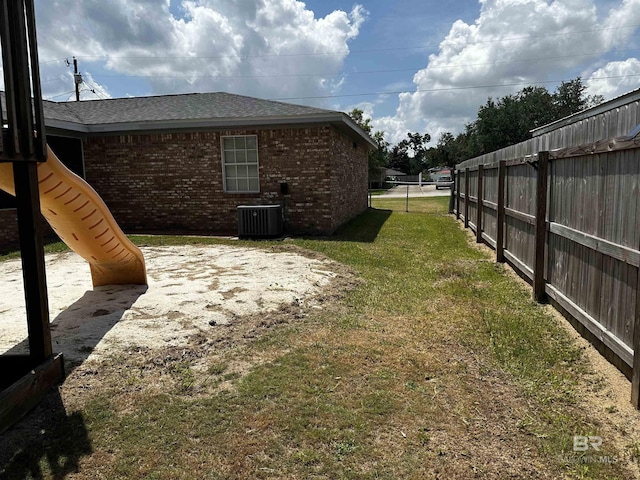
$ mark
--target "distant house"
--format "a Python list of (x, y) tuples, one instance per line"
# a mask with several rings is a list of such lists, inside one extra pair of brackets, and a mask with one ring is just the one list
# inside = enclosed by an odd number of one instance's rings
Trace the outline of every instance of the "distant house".
[(388, 180), (395, 180), (399, 176), (405, 176), (406, 174), (402, 172), (387, 168), (383, 167), (377, 167), (369, 170), (369, 180), (371, 188), (384, 188), (384, 187)]
[[(65, 164), (85, 179), (98, 192), (126, 232), (232, 234), (238, 231), (236, 211), (239, 205), (279, 204), (283, 207), (286, 233), (328, 234), (367, 208), (368, 150), (377, 146), (345, 113), (225, 93), (205, 93), (57, 103), (44, 101), (48, 143)], [(15, 213), (6, 198), (0, 205), (0, 244), (16, 241)]]
[(387, 178), (389, 177), (406, 176), (407, 174), (401, 171), (396, 170), (388, 168), (385, 170), (385, 174)]

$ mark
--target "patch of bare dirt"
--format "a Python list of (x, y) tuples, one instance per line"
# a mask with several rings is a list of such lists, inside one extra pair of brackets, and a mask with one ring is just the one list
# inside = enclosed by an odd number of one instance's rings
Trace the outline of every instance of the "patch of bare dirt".
[[(329, 284), (335, 275), (333, 264), (325, 259), (301, 255), (295, 252), (282, 252), (224, 246), (179, 246), (143, 248), (147, 264), (149, 286), (111, 286), (92, 288), (88, 266), (83, 260), (72, 252), (47, 256), (47, 277), (52, 334), (55, 351), (63, 353), (67, 362), (78, 363), (132, 347), (158, 348), (187, 346), (192, 335), (207, 333), (214, 327), (231, 324), (239, 318), (271, 312), (293, 302), (304, 303), (306, 298), (312, 296)], [(0, 263), (0, 326), (0, 352), (22, 353), (27, 349), (26, 319), (20, 261), (16, 260)]]
[[(249, 314), (232, 316), (228, 322), (211, 324), (207, 330), (193, 334), (180, 345), (171, 345), (160, 348), (132, 346), (86, 361), (69, 376), (61, 388), (61, 392), (68, 408), (76, 409), (93, 396), (88, 392), (107, 388), (113, 391), (122, 391), (122, 397), (115, 400), (122, 408), (134, 404), (137, 396), (169, 391), (194, 397), (213, 394), (219, 391), (231, 388), (231, 381), (246, 374), (256, 367), (275, 358), (262, 351), (258, 353), (246, 347), (275, 328), (301, 322), (309, 315), (337, 302), (360, 282), (349, 270), (339, 264), (331, 264), (334, 274), (329, 282), (304, 299), (296, 298), (273, 309), (258, 311)], [(282, 355), (286, 348), (278, 348), (274, 355)]]
[[(336, 302), (361, 282), (347, 268), (316, 254), (299, 255), (302, 250), (287, 248), (280, 252), (221, 246), (143, 248), (149, 275), (149, 287), (129, 286), (103, 287), (92, 291), (86, 265), (71, 252), (49, 256), (47, 260), (53, 335), (56, 350), (64, 352), (68, 373), (64, 383), (22, 421), (0, 437), (0, 466), (24, 446), (38, 443), (50, 432), (56, 432), (57, 422), (69, 424), (66, 412), (75, 412), (103, 391), (113, 392), (113, 402), (123, 414), (135, 408), (137, 400), (154, 394), (167, 393), (194, 397), (232, 388), (232, 381), (271, 359), (266, 353), (257, 354), (246, 347), (273, 328), (300, 322), (308, 315)], [(14, 262), (4, 262), (0, 267), (0, 287), (14, 284), (15, 292), (1, 299), (9, 305), (0, 309), (0, 351), (23, 351), (26, 343), (18, 341), (27, 333), (19, 319), (24, 307), (21, 303), (21, 267)]]

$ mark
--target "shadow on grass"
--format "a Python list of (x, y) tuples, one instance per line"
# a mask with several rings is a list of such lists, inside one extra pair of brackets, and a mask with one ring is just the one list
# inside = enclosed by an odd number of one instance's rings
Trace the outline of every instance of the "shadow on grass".
[(325, 238), (327, 241), (346, 241), (371, 243), (375, 241), (384, 225), (392, 213), (392, 210), (386, 210), (373, 208), (369, 208), (368, 210), (339, 228), (334, 234)]
[(24, 479), (28, 478), (39, 479), (47, 478), (62, 479), (78, 471), (80, 459), (84, 456), (90, 455), (93, 451), (83, 415), (79, 411), (67, 414), (58, 390), (54, 390), (24, 419), (0, 436), (0, 479)]
[[(29, 478), (38, 479), (47, 478), (62, 479), (77, 471), (81, 457), (92, 453), (84, 418), (80, 411), (67, 414), (58, 390), (54, 389), (40, 404), (0, 437), (0, 480)], [(68, 374), (88, 357), (98, 343), (121, 318), (124, 314), (146, 290), (147, 286), (131, 285), (102, 286), (87, 292), (51, 322), (53, 349), (65, 355), (65, 369)], [(28, 352), (28, 338), (9, 350), (6, 354), (22, 354)]]

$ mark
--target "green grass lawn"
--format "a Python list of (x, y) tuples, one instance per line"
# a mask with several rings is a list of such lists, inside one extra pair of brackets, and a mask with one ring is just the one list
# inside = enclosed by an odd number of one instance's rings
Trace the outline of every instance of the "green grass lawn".
[[(186, 354), (156, 372), (151, 359), (132, 355), (104, 360), (97, 370), (101, 380), (77, 394), (65, 416), (81, 423), (85, 448), (64, 468), (64, 461), (47, 454), (54, 443), (60, 452), (78, 451), (77, 438), (64, 425), (55, 425), (50, 435), (34, 436), (31, 450), (24, 450), (9, 464), (6, 475), (37, 469), (44, 478), (62, 478), (55, 473), (79, 470), (72, 478), (207, 479), (238, 478), (416, 479), (431, 478), (628, 478), (623, 465), (581, 464), (572, 450), (573, 435), (598, 435), (601, 426), (587, 412), (576, 380), (590, 368), (559, 323), (532, 300), (530, 291), (469, 241), (469, 236), (447, 212), (449, 197), (410, 199), (410, 213), (405, 213), (405, 199), (374, 199), (374, 207), (331, 237), (296, 239), (285, 242), (244, 242), (240, 244), (287, 251), (292, 245), (322, 254), (349, 267), (361, 281), (321, 309), (312, 309), (296, 320), (265, 330), (261, 336), (198, 356), (210, 362), (205, 372), (195, 369), (192, 357)], [(214, 240), (172, 237), (133, 237), (137, 244), (218, 243)], [(150, 380), (162, 374), (173, 380), (160, 388), (149, 388)], [(600, 455), (622, 455), (607, 445)], [(82, 367), (71, 375), (82, 375)]]

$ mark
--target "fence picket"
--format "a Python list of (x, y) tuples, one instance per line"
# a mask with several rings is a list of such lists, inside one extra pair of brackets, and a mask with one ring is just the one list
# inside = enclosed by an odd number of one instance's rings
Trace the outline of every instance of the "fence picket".
[[(558, 150), (558, 142), (574, 139), (593, 141), (593, 135), (612, 134), (629, 127), (627, 120), (622, 121), (619, 114), (604, 113), (599, 117), (615, 122), (617, 126), (599, 125), (594, 119), (582, 119), (580, 127), (569, 127), (503, 150), (472, 159), (457, 166), (460, 176), (455, 194), (458, 216), (462, 215), (460, 202), (464, 201), (464, 224), (476, 231), (476, 241), (486, 243), (495, 249), (497, 262), (506, 261), (531, 283), (536, 301), (543, 302), (549, 297), (552, 303), (590, 332), (592, 340), (605, 348), (606, 355), (631, 381), (631, 402), (640, 410), (640, 191), (640, 136), (611, 138), (584, 145), (570, 145)], [(629, 111), (640, 116), (640, 99)], [(533, 152), (533, 145), (556, 150)], [(489, 170), (497, 168), (497, 177)]]

